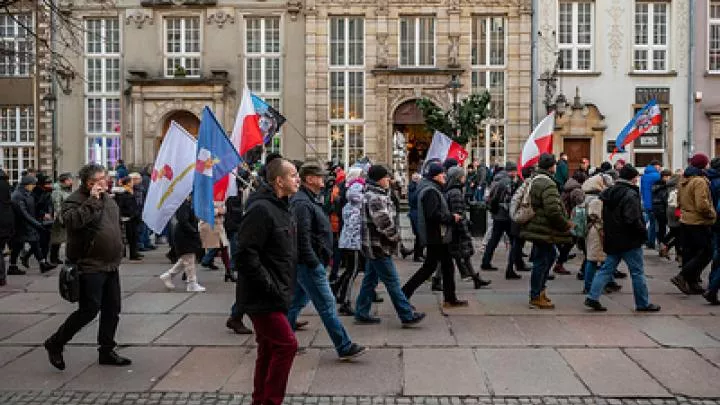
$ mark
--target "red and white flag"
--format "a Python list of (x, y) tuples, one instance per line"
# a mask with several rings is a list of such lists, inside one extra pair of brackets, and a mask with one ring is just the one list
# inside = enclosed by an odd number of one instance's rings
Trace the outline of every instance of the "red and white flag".
[(453, 158), (457, 160), (461, 166), (464, 165), (464, 161), (468, 158), (469, 154), (460, 144), (454, 141), (444, 134), (436, 130), (426, 156), (426, 161), (437, 159), (443, 162), (449, 158)]
[[(243, 94), (236, 118), (231, 136), (231, 141), (240, 156), (243, 157), (251, 149), (259, 145), (263, 145), (263, 135), (259, 125), (260, 116), (255, 110), (250, 91), (247, 86), (244, 89)], [(237, 195), (237, 189), (233, 174), (230, 174), (214, 184), (214, 199), (217, 201), (223, 201), (228, 197)]]
[(546, 153), (552, 153), (552, 137), (554, 129), (555, 112), (553, 111), (540, 122), (529, 137), (524, 146), (518, 162), (518, 170), (537, 164), (541, 154)]

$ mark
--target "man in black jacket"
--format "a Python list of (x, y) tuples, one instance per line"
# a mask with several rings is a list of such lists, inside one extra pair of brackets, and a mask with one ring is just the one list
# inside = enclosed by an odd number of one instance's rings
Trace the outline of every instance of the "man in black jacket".
[(409, 300), (416, 289), (433, 274), (439, 262), (441, 267), (444, 302), (445, 307), (467, 306), (469, 302), (460, 300), (455, 295), (454, 266), (448, 245), (452, 239), (451, 226), (463, 218), (459, 215), (450, 212), (443, 194), (443, 188), (445, 184), (445, 173), (442, 166), (438, 163), (430, 163), (427, 168), (425, 176), (418, 188), (418, 235), (423, 246), (427, 246), (427, 255), (423, 265), (406, 283), (401, 290)]
[[(43, 226), (41, 222), (37, 220), (36, 211), (36, 204), (32, 192), (36, 186), (37, 182), (36, 178), (32, 176), (24, 176), (19, 185), (13, 193), (11, 198), (16, 214), (15, 234), (13, 240), (11, 248), (10, 265), (8, 270), (8, 274), (13, 275), (22, 275), (26, 272), (17, 268), (17, 259), (21, 255), (25, 242), (30, 246), (30, 254), (35, 256), (40, 265), (40, 270), (42, 274), (51, 270), (55, 267), (47, 262), (40, 249), (40, 234), (48, 231)], [(27, 260), (23, 258), (22, 263), (27, 269), (28, 265)]]
[(600, 304), (599, 298), (608, 282), (612, 280), (613, 274), (621, 260), (625, 261), (631, 273), (636, 311), (641, 312), (658, 312), (660, 307), (649, 302), (649, 295), (644, 273), (642, 246), (647, 239), (646, 229), (642, 211), (640, 194), (638, 186), (639, 173), (632, 165), (628, 164), (620, 170), (620, 179), (611, 187), (603, 191), (599, 197), (603, 204), (603, 248), (607, 256), (603, 265), (594, 277), (590, 291), (585, 301), (586, 306), (597, 311), (607, 311), (605, 307)]
[(316, 309), (341, 359), (348, 360), (364, 354), (367, 349), (353, 342), (339, 319), (333, 295), (326, 274), (326, 267), (329, 263), (333, 252), (333, 237), (330, 223), (318, 195), (324, 186), (325, 171), (318, 163), (305, 163), (300, 170), (300, 177), (302, 184), (299, 191), (291, 199), (291, 205), (297, 221), (298, 264), (296, 271), (296, 285), (288, 316), (291, 325), (295, 329), (298, 316), (303, 308), (311, 301)]
[(234, 259), (238, 269), (238, 280), (236, 294), (237, 311), (248, 314), (253, 324), (258, 346), (258, 353), (254, 376), (253, 405), (280, 405), (283, 401), (289, 375), (298, 346), (295, 336), (286, 316), (292, 295), (297, 257), (296, 234), (296, 223), (289, 206), (289, 197), (298, 191), (298, 176), (294, 165), (287, 160), (278, 158), (267, 165), (265, 172), (266, 180), (248, 200), (246, 216), (239, 226)]
[(95, 164), (89, 164), (80, 169), (79, 176), (82, 183), (79, 189), (69, 196), (64, 202), (61, 213), (67, 232), (67, 257), (70, 262), (76, 264), (80, 270), (80, 285), (79, 308), (69, 316), (63, 325), (43, 344), (49, 355), (50, 364), (63, 371), (65, 364), (62, 354), (64, 346), (85, 326), (91, 322), (100, 311), (98, 335), (99, 353), (99, 363), (103, 365), (126, 366), (132, 364), (129, 359), (119, 356), (115, 351), (116, 343), (114, 338), (118, 323), (121, 306), (121, 291), (118, 271), (123, 251), (119, 210), (114, 200), (107, 195), (106, 173), (102, 166)]

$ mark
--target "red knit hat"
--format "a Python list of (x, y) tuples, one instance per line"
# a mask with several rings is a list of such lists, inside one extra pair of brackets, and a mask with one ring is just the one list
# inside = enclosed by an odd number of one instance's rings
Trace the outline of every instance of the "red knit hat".
[(706, 168), (708, 165), (710, 160), (709, 160), (708, 156), (702, 153), (696, 153), (690, 160), (690, 165), (701, 170)]

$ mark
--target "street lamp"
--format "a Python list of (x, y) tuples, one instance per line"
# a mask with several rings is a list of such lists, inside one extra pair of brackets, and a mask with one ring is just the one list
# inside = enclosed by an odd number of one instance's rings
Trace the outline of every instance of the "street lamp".
[(42, 101), (46, 111), (50, 112), (52, 114), (51, 127), (51, 142), (52, 148), (51, 152), (52, 156), (52, 170), (53, 178), (56, 179), (57, 177), (57, 153), (58, 149), (57, 142), (57, 134), (56, 130), (57, 122), (56, 116), (57, 98), (52, 90), (44, 96), (43, 95)]
[(54, 93), (52, 91), (42, 97), (43, 106), (44, 106), (46, 111), (53, 113), (54, 113), (56, 107), (57, 99)]
[(458, 125), (459, 123), (459, 114), (458, 95), (459, 91), (462, 86), (457, 75), (453, 74), (450, 81), (445, 88), (447, 88), (452, 101), (451, 112), (450, 117), (451, 122), (456, 133), (454, 135), (457, 137), (459, 129)]

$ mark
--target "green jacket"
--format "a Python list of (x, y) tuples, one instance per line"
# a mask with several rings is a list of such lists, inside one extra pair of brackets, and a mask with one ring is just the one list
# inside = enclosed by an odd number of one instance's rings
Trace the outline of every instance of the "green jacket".
[[(565, 160), (561, 160), (557, 163), (554, 178), (557, 184), (558, 190), (562, 190), (565, 184), (569, 179), (569, 171), (568, 164)], [(552, 178), (553, 178), (553, 175), (548, 175)]]
[(535, 215), (528, 223), (521, 225), (520, 234), (521, 238), (532, 241), (537, 241), (556, 244), (573, 242), (568, 227), (568, 219), (565, 213), (556, 184), (552, 179), (553, 175), (545, 170), (539, 169), (534, 178), (541, 174), (549, 177), (545, 178), (539, 178), (533, 181), (532, 187), (530, 191), (531, 200)]

